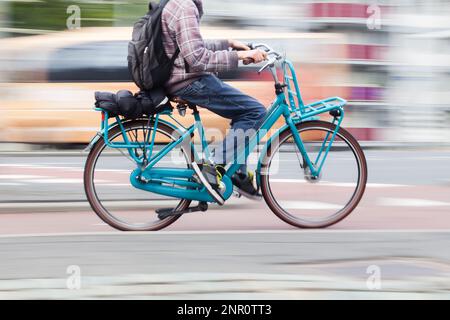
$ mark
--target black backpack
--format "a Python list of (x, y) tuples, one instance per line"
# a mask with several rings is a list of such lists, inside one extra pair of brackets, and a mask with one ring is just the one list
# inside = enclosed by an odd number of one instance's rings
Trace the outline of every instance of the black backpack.
[(144, 114), (149, 116), (159, 112), (172, 109), (163, 87), (168, 80), (171, 74), (174, 62), (180, 52), (178, 48), (173, 56), (170, 60), (166, 54), (163, 46), (162, 37), (163, 39), (161, 20), (162, 11), (169, 0), (162, 0), (159, 4), (149, 3), (149, 12), (137, 22), (135, 23), (132, 36), (132, 41), (129, 42), (128, 49), (128, 62), (129, 70), (134, 81), (141, 91), (133, 95), (130, 91), (122, 90), (115, 94), (108, 92), (95, 92), (96, 106), (108, 112), (110, 117), (121, 116), (131, 119), (142, 117)]
[(174, 62), (180, 52), (178, 48), (171, 59), (168, 58), (163, 47), (163, 38), (161, 18), (163, 9), (170, 0), (161, 0), (159, 4), (150, 2), (149, 5), (149, 12), (135, 23), (133, 28), (132, 39), (128, 45), (128, 66), (133, 80), (140, 89), (144, 91), (149, 91), (155, 88), (162, 88), (169, 78), (172, 71)]

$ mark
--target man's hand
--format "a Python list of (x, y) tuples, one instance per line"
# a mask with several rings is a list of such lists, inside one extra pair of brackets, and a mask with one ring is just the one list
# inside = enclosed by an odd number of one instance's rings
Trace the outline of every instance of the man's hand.
[(228, 40), (229, 44), (229, 47), (235, 50), (240, 51), (246, 51), (250, 50), (250, 47), (244, 43), (240, 41), (234, 40)]
[(244, 64), (248, 64), (252, 62), (256, 64), (264, 61), (267, 60), (267, 54), (265, 51), (258, 49), (254, 50), (244, 51), (238, 51), (238, 56), (240, 60), (244, 60)]

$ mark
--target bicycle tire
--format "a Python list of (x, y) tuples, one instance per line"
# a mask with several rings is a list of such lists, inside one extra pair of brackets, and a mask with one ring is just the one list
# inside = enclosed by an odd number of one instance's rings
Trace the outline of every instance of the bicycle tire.
[[(309, 222), (302, 220), (296, 219), (278, 204), (271, 190), (268, 174), (272, 160), (279, 148), (281, 144), (292, 136), (291, 130), (287, 129), (280, 134), (279, 138), (272, 144), (268, 148), (264, 155), (262, 164), (261, 172), (267, 174), (261, 174), (260, 177), (262, 194), (267, 204), (274, 214), (283, 221), (298, 228), (325, 228), (335, 224), (346, 218), (349, 214), (353, 212), (361, 200), (365, 191), (367, 180), (367, 162), (363, 150), (357, 141), (348, 131), (341, 127), (337, 134), (338, 137), (349, 144), (357, 160), (359, 173), (358, 184), (352, 197), (342, 209), (336, 214), (321, 222)], [(332, 123), (321, 121), (310, 121), (297, 124), (296, 127), (299, 133), (309, 130), (325, 130), (332, 133), (337, 127)]]
[[(99, 139), (92, 148), (87, 158), (84, 171), (84, 186), (86, 195), (91, 207), (100, 219), (112, 227), (121, 231), (158, 231), (167, 227), (172, 224), (180, 218), (180, 216), (173, 216), (162, 220), (154, 225), (145, 227), (131, 227), (113, 216), (108, 211), (102, 204), (97, 195), (95, 190), (94, 177), (95, 166), (98, 159), (102, 152), (106, 147), (104, 139)], [(124, 123), (124, 129), (125, 131), (129, 130), (140, 129), (148, 125), (148, 119), (138, 119), (140, 120), (131, 121)], [(158, 132), (173, 138), (174, 129), (163, 123), (158, 123), (157, 132)], [(188, 208), (191, 202), (190, 200), (180, 199), (180, 203), (176, 207), (177, 210), (184, 210)], [(122, 133), (119, 126), (118, 126), (111, 129), (109, 133), (110, 139), (113, 139)], [(191, 151), (190, 157), (193, 162), (193, 155)]]

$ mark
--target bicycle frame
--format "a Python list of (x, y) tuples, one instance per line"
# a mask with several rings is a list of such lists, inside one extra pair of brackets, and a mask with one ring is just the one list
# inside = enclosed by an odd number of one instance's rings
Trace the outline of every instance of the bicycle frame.
[[(339, 129), (344, 117), (343, 105), (347, 102), (339, 97), (332, 97), (312, 103), (308, 105), (304, 105), (301, 95), (294, 67), (290, 61), (284, 59), (282, 66), (284, 76), (282, 84), (278, 79), (275, 65), (270, 66), (270, 70), (274, 78), (276, 91), (276, 98), (268, 110), (267, 115), (261, 127), (237, 155), (237, 161), (228, 168), (226, 174), (222, 180), (226, 188), (224, 198), (228, 199), (232, 194), (232, 187), (231, 176), (237, 172), (242, 164), (255, 149), (261, 140), (282, 116), (286, 124), (268, 139), (258, 163), (257, 173), (261, 173), (262, 159), (263, 154), (284, 130), (291, 130), (295, 142), (313, 176), (319, 176)], [(130, 180), (134, 187), (151, 192), (171, 197), (200, 201), (215, 202), (203, 186), (190, 180), (194, 174), (193, 169), (161, 168), (155, 168), (155, 165), (175, 148), (188, 140), (190, 149), (192, 147), (191, 136), (197, 131), (201, 140), (202, 153), (200, 157), (193, 147), (195, 161), (199, 162), (209, 158), (210, 152), (199, 113), (194, 111), (195, 123), (188, 128), (184, 127), (168, 112), (155, 115), (148, 123), (153, 123), (152, 137), (148, 134), (143, 143), (129, 141), (121, 119), (116, 116), (116, 122), (110, 125), (108, 114), (102, 110), (96, 109), (103, 112), (101, 131), (90, 144), (94, 144), (101, 136), (107, 145), (112, 148), (127, 149), (130, 156), (136, 161), (138, 168), (133, 171)], [(336, 131), (327, 133), (316, 158), (311, 159), (295, 126), (301, 122), (310, 120), (326, 112), (333, 112), (333, 122), (336, 126)], [(154, 155), (154, 147), (156, 131), (159, 123), (163, 123), (173, 128), (180, 136), (167, 145)], [(125, 143), (112, 143), (108, 135), (110, 128), (119, 126)], [(167, 121), (163, 120), (160, 116), (168, 116), (177, 123), (179, 128)], [(139, 157), (133, 151), (137, 148), (143, 148), (145, 155)]]

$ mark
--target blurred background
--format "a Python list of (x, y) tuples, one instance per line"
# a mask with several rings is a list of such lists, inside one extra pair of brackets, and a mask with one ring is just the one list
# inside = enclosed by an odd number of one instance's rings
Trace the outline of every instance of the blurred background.
[[(327, 230), (296, 231), (273, 215), (265, 203), (233, 198), (223, 207), (214, 206), (207, 214), (186, 215), (162, 234), (119, 234), (96, 216), (87, 202), (83, 186), (83, 176), (86, 154), (80, 152), (100, 128), (100, 115), (93, 110), (95, 91), (137, 90), (128, 73), (126, 56), (133, 23), (146, 12), (148, 0), (0, 0), (0, 257), (0, 299), (55, 298), (105, 298), (109, 297), (226, 299), (403, 298), (450, 298), (450, 292), (450, 191), (450, 4), (449, 0), (321, 1), (299, 0), (204, 0), (205, 15), (202, 24), (203, 38), (218, 39), (230, 38), (268, 43), (294, 61), (305, 103), (331, 96), (341, 96), (349, 101), (343, 125), (357, 137), (364, 149), (368, 161), (369, 177), (365, 195), (355, 212), (343, 221)], [(268, 105), (274, 98), (273, 83), (269, 73), (257, 74), (258, 67), (250, 65), (219, 75), (225, 80)], [(126, 183), (117, 183), (112, 170), (106, 170), (104, 185), (118, 194), (124, 186), (129, 187), (129, 172), (121, 176)], [(226, 130), (229, 122), (202, 109), (206, 126)], [(303, 205), (305, 185), (296, 185), (280, 179), (282, 190), (298, 192), (298, 206)], [(67, 278), (78, 268), (82, 274), (82, 290), (68, 290)], [(373, 286), (368, 282), (371, 276), (379, 276), (382, 285)], [(346, 184), (334, 184), (335, 195)], [(193, 121), (191, 116), (179, 120), (185, 123)], [(297, 170), (294, 162), (285, 166)], [(331, 197), (322, 205), (333, 204)], [(342, 173), (345, 165), (334, 172)]]
[[(447, 144), (450, 139), (450, 91), (449, 84), (450, 52), (450, 4), (444, 0), (424, 1), (412, 0), (390, 1), (351, 1), (249, 0), (244, 2), (232, 0), (204, 0), (206, 14), (203, 20), (203, 33), (205, 38), (236, 38), (248, 41), (263, 41), (269, 43), (295, 61), (303, 95), (308, 102), (338, 95), (348, 100), (348, 116), (344, 123), (361, 141), (377, 141), (410, 144), (424, 143)], [(92, 111), (94, 90), (136, 89), (130, 81), (126, 62), (127, 42), (130, 38), (132, 24), (146, 12), (148, 2), (143, 0), (124, 1), (2, 0), (0, 4), (0, 91), (1, 98), (0, 142), (66, 145), (87, 143), (98, 128), (98, 115)], [(249, 66), (234, 72), (219, 76), (269, 105), (273, 97), (271, 78), (267, 73), (258, 77), (255, 67)], [(206, 124), (224, 129), (228, 124), (205, 111)], [(17, 145), (3, 144), (3, 148), (14, 149)]]

